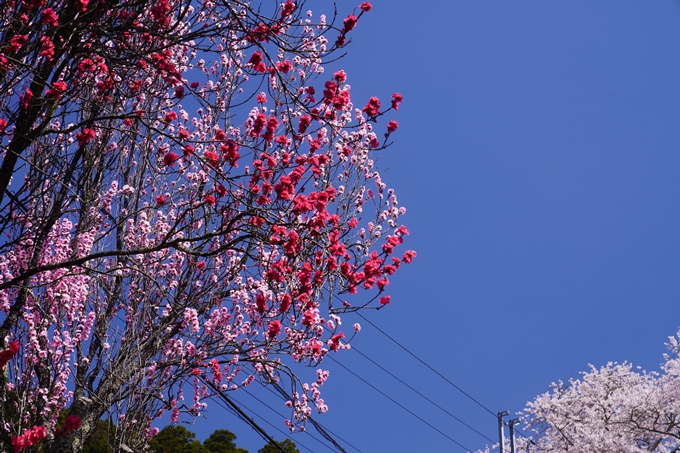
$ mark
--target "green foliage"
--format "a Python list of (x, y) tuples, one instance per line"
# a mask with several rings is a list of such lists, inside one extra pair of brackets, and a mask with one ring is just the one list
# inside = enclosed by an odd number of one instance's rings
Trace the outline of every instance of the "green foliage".
[(205, 446), (195, 439), (195, 434), (184, 427), (179, 425), (177, 426), (167, 426), (160, 431), (149, 443), (151, 453), (211, 453)]
[[(300, 451), (296, 448), (296, 444), (289, 439), (286, 439), (282, 441), (276, 441), (277, 444), (282, 447), (285, 452), (289, 453), (300, 453)], [(257, 452), (259, 453), (280, 453), (280, 451), (273, 443), (269, 443), (262, 449)]]
[(109, 442), (114, 438), (116, 427), (111, 420), (106, 421), (101, 419), (96, 421), (96, 425), (93, 431), (84, 443), (82, 453), (113, 453), (114, 451)]
[(250, 453), (246, 450), (241, 448), (237, 448), (235, 443), (236, 435), (228, 430), (222, 429), (213, 432), (202, 444), (212, 453)]

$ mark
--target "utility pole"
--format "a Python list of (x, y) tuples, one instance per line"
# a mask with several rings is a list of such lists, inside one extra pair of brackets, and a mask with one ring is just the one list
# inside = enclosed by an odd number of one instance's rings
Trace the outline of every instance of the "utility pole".
[(510, 439), (510, 443), (511, 453), (516, 453), (515, 444), (515, 431), (514, 426), (519, 423), (519, 419), (513, 419), (508, 422)]
[(509, 415), (509, 411), (502, 411), (497, 413), (498, 420), (499, 442), (499, 449), (500, 453), (505, 453), (504, 444), (504, 424), (503, 417)]

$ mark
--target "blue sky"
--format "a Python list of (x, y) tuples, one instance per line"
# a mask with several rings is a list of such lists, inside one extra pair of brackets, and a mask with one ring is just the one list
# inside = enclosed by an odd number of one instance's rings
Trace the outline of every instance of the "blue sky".
[[(411, 231), (407, 246), (419, 252), (416, 261), (391, 279), (392, 305), (365, 316), (492, 411), (517, 411), (554, 381), (575, 377), (590, 364), (627, 360), (646, 369), (658, 369), (668, 336), (676, 332), (680, 323), (680, 1), (541, 1), (373, 0), (373, 10), (361, 19), (345, 58), (334, 66), (345, 68), (356, 105), (375, 95), (386, 101), (394, 91), (404, 94), (401, 110), (388, 117), (401, 123), (392, 146), (379, 157), (385, 183), (394, 188), (408, 214), (402, 218)], [(460, 452), (464, 450), (332, 362), (324, 362), (332, 374), (323, 392), (330, 411), (316, 419), (363, 452)], [(346, 315), (344, 323), (362, 322), (364, 328), (354, 343), (359, 350), (487, 436), (496, 440), (496, 419), (355, 316)], [(474, 451), (489, 442), (428, 403), (355, 352), (348, 350), (333, 357), (444, 433)], [(264, 444), (246, 425), (214, 406), (206, 419), (191, 427), (201, 439), (218, 427), (235, 432), (238, 444), (254, 453)], [(281, 428), (281, 418), (248, 396), (236, 394), (235, 399)], [(317, 0), (306, 2), (315, 13), (332, 13), (332, 2)], [(316, 452), (330, 451), (305, 435), (293, 438)], [(338, 6), (342, 18), (354, 5), (344, 0)], [(256, 393), (272, 404), (277, 402), (267, 391)], [(278, 438), (282, 436), (260, 419), (261, 425)]]

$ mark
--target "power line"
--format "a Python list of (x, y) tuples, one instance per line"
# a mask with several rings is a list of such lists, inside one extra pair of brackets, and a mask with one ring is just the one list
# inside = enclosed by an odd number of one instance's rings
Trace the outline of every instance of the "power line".
[[(235, 403), (248, 410), (254, 414), (257, 417), (279, 432), (285, 437), (291, 440), (296, 442), (296, 446), (298, 445), (304, 448), (312, 453), (316, 453), (314, 451), (302, 443), (297, 440), (292, 439), (292, 437), (282, 430), (254, 411), (243, 404), (238, 402), (235, 398), (231, 397), (231, 400)], [(234, 411), (232, 407), (228, 407), (222, 402), (219, 399), (214, 401), (222, 408), (231, 412), (243, 421), (246, 421), (246, 423), (251, 424), (246, 420), (238, 413)], [(308, 433), (311, 437), (326, 446), (323, 442), (316, 438), (312, 435)], [(254, 396), (248, 392), (249, 395)]]
[[(307, 420), (314, 426), (318, 433), (322, 435), (326, 439), (334, 445), (337, 449), (343, 453), (347, 453), (344, 449), (329, 433), (323, 426), (314, 420), (311, 416), (307, 416)], [(293, 399), (278, 382), (272, 380), (271, 384), (278, 392), (288, 400), (293, 400)]]
[(251, 418), (228, 396), (211, 381), (202, 376), (201, 380), (211, 388), (224, 402), (230, 406), (233, 411), (244, 421), (256, 430), (265, 440), (274, 445), (274, 447), (282, 453), (287, 453), (274, 439)]
[(448, 383), (466, 396), (471, 400), (484, 409), (496, 418), (496, 413), (490, 409), (454, 383), (441, 373), (428, 364), (423, 360), (377, 326), (365, 317), (360, 312), (354, 312), (360, 317), (369, 324), (414, 358)]
[[(329, 429), (317, 422), (316, 423), (331, 434), (339, 439), (344, 442), (359, 453), (364, 453), (348, 441)], [(277, 394), (268, 386), (260, 382), (263, 388), (264, 388), (273, 394), (285, 401), (286, 399), (281, 394)], [(314, 438), (314, 436), (308, 431), (304, 431), (308, 434)], [(312, 417), (307, 417), (310, 419)], [(322, 445), (326, 446), (325, 444)]]
[[(346, 453), (343, 447), (335, 440), (333, 436), (338, 438), (360, 453), (363, 453), (359, 449), (335, 433), (326, 428), (309, 415), (307, 415), (306, 420), (310, 422), (314, 426), (318, 433), (322, 435), (325, 439), (332, 443), (337, 449), (343, 453)], [(268, 390), (274, 393), (272, 389), (268, 387), (268, 385), (274, 387), (280, 395), (277, 395), (285, 401), (292, 401), (293, 399), (279, 383), (275, 379), (271, 379), (267, 386), (260, 382), (260, 384)]]
[[(243, 391), (262, 404), (281, 417), (285, 419), (287, 417), (282, 414), (268, 404), (257, 397), (246, 389), (242, 388)], [(334, 451), (333, 449), (324, 443), (319, 439), (310, 433), (308, 430), (303, 431), (312, 438), (321, 444), (325, 447), (332, 451)], [(292, 440), (293, 440), (291, 436), (286, 436)], [(269, 388), (263, 385), (262, 384), (264, 388)], [(311, 451), (313, 451), (306, 447), (304, 447)]]
[(355, 351), (375, 365), (395, 379), (426, 400), (441, 410), (454, 419), (479, 435), (489, 441), (493, 443), (494, 441), (447, 410), (432, 400), (385, 368), (366, 355), (360, 351), (353, 345), (351, 349)]
[[(297, 440), (295, 440), (281, 429), (270, 422), (265, 418), (255, 412), (251, 409), (249, 409), (255, 416), (262, 420), (280, 433), (287, 438), (296, 443), (296, 446), (300, 446), (313, 453), (315, 453), (313, 450)], [(321, 443), (325, 446), (327, 446), (313, 436), (311, 437)], [(242, 407), (246, 407), (245, 405), (241, 404)], [(237, 401), (234, 399), (235, 402), (239, 402)]]
[(339, 362), (331, 356), (327, 356), (325, 357), (333, 361), (353, 375), (362, 381), (373, 389), (391, 401), (396, 404), (401, 408), (409, 413), (431, 428), (439, 433), (454, 443), (467, 451), (472, 451), (466, 447), (434, 426), (413, 412), (391, 397), (382, 391), (366, 380), (361, 377), (353, 371)]

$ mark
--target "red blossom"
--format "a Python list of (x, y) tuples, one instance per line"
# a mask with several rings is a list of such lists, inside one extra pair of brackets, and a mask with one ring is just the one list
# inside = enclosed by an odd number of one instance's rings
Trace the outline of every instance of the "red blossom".
[(163, 161), (166, 166), (173, 166), (175, 162), (180, 158), (177, 154), (173, 152), (169, 152), (163, 156)]
[(211, 151), (207, 151), (203, 154), (205, 158), (211, 166), (216, 167), (219, 165), (219, 155), (216, 153)]
[(402, 258), (405, 263), (411, 263), (412, 261), (416, 256), (416, 252), (412, 250), (407, 250)]
[(14, 355), (16, 355), (18, 352), (20, 348), (20, 346), (19, 342), (15, 340), (15, 341), (10, 342), (8, 345), (8, 350)]
[(391, 296), (384, 296), (379, 299), (379, 304), (383, 306), (389, 304), (391, 299)]
[(251, 131), (250, 134), (251, 137), (255, 138), (260, 134), (266, 123), (266, 115), (263, 113), (258, 113), (255, 118), (253, 122), (253, 126)]
[(168, 123), (172, 121), (177, 120), (178, 116), (176, 112), (172, 111), (171, 111), (166, 114), (164, 120), (162, 120), (166, 123)]
[(75, 137), (79, 145), (82, 146), (89, 142), (90, 141), (95, 138), (95, 134), (96, 135), (94, 130), (90, 128), (84, 128), (81, 133), (76, 133)]
[(29, 87), (25, 89), (25, 93), (26, 94), (18, 96), (20, 97), (20, 104), (22, 109), (27, 109), (33, 97), (33, 94)]
[(13, 52), (18, 52), (21, 48), (26, 42), (28, 38), (28, 35), (17, 35), (13, 37), (12, 37), (10, 41), (10, 50)]
[(340, 84), (345, 82), (347, 77), (347, 75), (343, 69), (339, 70), (334, 73), (334, 79)]
[(292, 0), (287, 0), (283, 7), (281, 13), (279, 14), (283, 17), (285, 17), (291, 15), (295, 9), (296, 5), (295, 4)]
[(362, 11), (367, 12), (368, 12), (372, 9), (372, 5), (370, 2), (366, 1), (366, 2), (361, 3), (359, 7)]
[(256, 308), (258, 312), (262, 315), (266, 310), (267, 306), (266, 303), (266, 299), (264, 295), (262, 294), (257, 294), (256, 297)]
[(345, 18), (343, 22), (344, 27), (343, 28), (343, 33), (346, 33), (350, 31), (356, 26), (358, 19), (355, 15), (352, 14)]
[(79, 428), (81, 425), (81, 418), (76, 415), (69, 415), (66, 419), (64, 423), (63, 427), (66, 432), (70, 432), (74, 430)]
[(308, 328), (309, 328), (313, 325), (315, 317), (314, 313), (308, 310), (303, 313), (303, 317), (301, 321), (302, 325)]
[(388, 132), (392, 133), (393, 132), (397, 130), (398, 126), (398, 122), (394, 121), (396, 120), (392, 120), (388, 122), (387, 128)]
[(53, 98), (56, 102), (61, 96), (61, 94), (65, 92), (67, 88), (67, 84), (62, 81), (57, 81), (52, 84), (52, 88), (46, 89), (45, 96)]
[(335, 335), (334, 335), (328, 340), (328, 344), (329, 348), (335, 352), (337, 352), (341, 346), (340, 341), (342, 338), (346, 338), (343, 332), (341, 332)]
[(206, 195), (204, 198), (205, 203), (210, 206), (214, 206), (216, 202), (216, 198), (212, 195)]
[(233, 140), (229, 138), (224, 144), (220, 145), (220, 151), (229, 164), (234, 167), (238, 167), (238, 159), (240, 158), (239, 151), (240, 146)]
[(311, 124), (311, 117), (308, 115), (304, 115), (300, 117), (298, 129), (298, 133), (302, 134), (306, 131), (307, 127)]
[(270, 339), (272, 339), (276, 338), (279, 334), (281, 330), (282, 326), (281, 322), (279, 320), (275, 320), (271, 322), (270, 322), (268, 326), (268, 331), (267, 333)]
[(371, 97), (366, 105), (362, 110), (364, 112), (370, 117), (374, 117), (378, 115), (380, 113), (380, 109), (381, 105), (379, 99), (376, 97)]
[(350, 98), (350, 94), (348, 90), (342, 90), (337, 96), (333, 98), (332, 103), (333, 107), (339, 110), (343, 109), (343, 108), (349, 104)]
[(58, 17), (54, 10), (51, 8), (47, 8), (43, 10), (41, 18), (42, 23), (48, 25), (48, 26), (57, 27), (58, 25)]
[(394, 93), (393, 95), (392, 93), (392, 107), (394, 110), (398, 110), (399, 109), (399, 105), (402, 101), (403, 99), (402, 95), (398, 93)]
[(166, 198), (162, 195), (158, 195), (155, 200), (158, 205), (161, 206), (165, 205), (166, 201)]
[(287, 73), (291, 70), (293, 69), (293, 65), (291, 61), (287, 60), (284, 60), (286, 61), (276, 63), (276, 67), (279, 71), (283, 73)]
[(267, 70), (266, 64), (264, 62), (262, 53), (256, 50), (250, 58), (247, 63), (251, 65), (256, 71), (261, 72), (266, 72)]
[(337, 83), (333, 81), (329, 81), (325, 82), (325, 90), (323, 91), (324, 101), (326, 104), (330, 104), (335, 96), (337, 91), (338, 87)]

